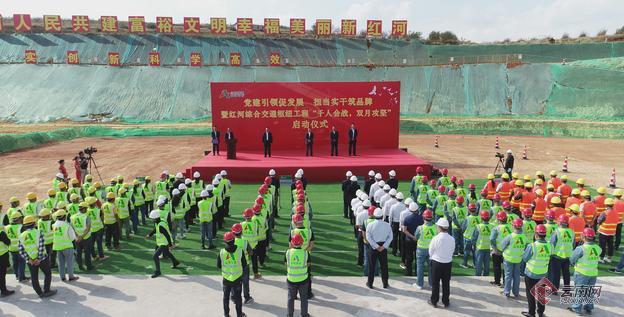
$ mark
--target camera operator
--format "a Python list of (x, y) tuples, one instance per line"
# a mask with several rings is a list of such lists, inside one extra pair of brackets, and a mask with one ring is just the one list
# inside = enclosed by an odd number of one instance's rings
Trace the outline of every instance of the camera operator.
[(85, 153), (82, 151), (81, 150), (78, 154), (78, 161), (80, 165), (81, 175), (80, 183), (82, 184), (84, 181), (85, 176), (88, 174), (88, 169), (89, 161), (87, 157), (85, 157)]
[(506, 152), (507, 155), (505, 159), (504, 165), (504, 169), (507, 174), (511, 175), (514, 167), (514, 157), (511, 149), (508, 149)]

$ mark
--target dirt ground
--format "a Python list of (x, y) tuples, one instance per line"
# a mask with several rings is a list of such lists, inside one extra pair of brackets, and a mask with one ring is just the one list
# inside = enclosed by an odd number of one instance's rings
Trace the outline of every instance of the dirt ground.
[[(564, 156), (568, 156), (569, 179), (585, 178), (587, 183), (593, 186), (607, 186), (613, 168), (624, 173), (624, 140), (565, 139), (557, 138), (525, 137), (500, 137), (500, 150), (494, 149), (495, 137), (483, 136), (441, 135), (439, 141), (440, 148), (434, 148), (434, 135), (400, 135), (400, 146), (408, 148), (409, 152), (431, 162), (437, 168), (447, 167), (451, 174), (468, 179), (483, 178), (495, 168), (497, 160), (494, 156), (496, 151), (503, 152), (511, 148), (516, 157), (516, 170), (522, 174), (534, 174), (537, 169), (547, 173), (552, 169), (561, 171)], [(209, 147), (210, 142), (209, 137), (187, 137), (100, 138), (85, 138), (64, 142), (50, 144), (39, 148), (0, 155), (0, 172), (3, 182), (0, 188), (0, 201), (7, 202), (9, 197), (15, 195), (22, 199), (28, 191), (34, 191), (41, 195), (46, 192), (57, 169), (57, 160), (64, 158), (67, 162), (67, 168), (70, 175), (74, 176), (74, 170), (71, 160), (79, 150), (92, 146), (98, 148), (95, 158), (102, 177), (106, 183), (112, 176), (123, 175), (126, 179), (147, 175), (156, 177), (164, 170), (175, 172), (189, 166), (198, 160)], [(522, 160), (522, 150), (527, 145), (528, 160)]]

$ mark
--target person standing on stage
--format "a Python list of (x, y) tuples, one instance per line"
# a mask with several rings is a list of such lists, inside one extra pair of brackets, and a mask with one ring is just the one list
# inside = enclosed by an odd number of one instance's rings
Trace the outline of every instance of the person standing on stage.
[(229, 150), (230, 143), (233, 139), (234, 141), (234, 134), (230, 128), (227, 128), (225, 136), (226, 146)]
[(271, 157), (271, 145), (273, 141), (272, 133), (270, 132), (269, 127), (265, 128), (265, 132), (263, 133), (262, 140), (264, 148), (264, 157)]
[(220, 132), (218, 130), (216, 126), (212, 127), (211, 138), (212, 136), (212, 146), (213, 156), (215, 155), (219, 155), (220, 136)]
[(331, 156), (338, 156), (338, 140), (339, 134), (334, 125), (332, 128), (330, 134), (331, 154)]
[(311, 129), (308, 128), (307, 132), (305, 136), (306, 152), (306, 156), (313, 156), (313, 148), (314, 134)]
[(352, 156), (356, 156), (356, 147), (358, 132), (356, 128), (354, 123), (352, 123), (350, 128), (349, 131), (349, 156), (354, 155)]

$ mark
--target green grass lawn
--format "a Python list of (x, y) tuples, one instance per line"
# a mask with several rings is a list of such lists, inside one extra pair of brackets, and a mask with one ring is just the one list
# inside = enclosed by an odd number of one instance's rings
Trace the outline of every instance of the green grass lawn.
[[(362, 268), (356, 265), (357, 246), (349, 220), (342, 218), (342, 194), (339, 184), (310, 184), (307, 189), (314, 211), (313, 225), (316, 242), (316, 247), (312, 253), (313, 271), (316, 276), (362, 276)], [(139, 235), (135, 235), (131, 240), (121, 240), (122, 251), (105, 251), (110, 258), (96, 264), (96, 273), (107, 274), (151, 274), (153, 270), (152, 254), (155, 244), (153, 239), (145, 239), (144, 236), (151, 230), (151, 226), (144, 226), (139, 229)], [(221, 274), (216, 265), (217, 249), (223, 246), (222, 237), (224, 232), (220, 230), (216, 244), (218, 248), (214, 250), (201, 250), (200, 245), (199, 227), (193, 226), (190, 233), (172, 252), (184, 265), (179, 269), (171, 269), (168, 259), (160, 262), (164, 274)], [(260, 272), (267, 275), (281, 275), (286, 274), (282, 256), (288, 245), (289, 211), (290, 198), (281, 200), (280, 217), (277, 221), (272, 248), (268, 253), (267, 267)], [(230, 228), (233, 223), (242, 221), (242, 211), (246, 208), (251, 207), (251, 203), (255, 198), (258, 185), (240, 185), (234, 184), (230, 206), (232, 216), (226, 219), (226, 228)], [(389, 255), (390, 276), (402, 275), (404, 271), (399, 266), (400, 258)], [(474, 269), (463, 269), (458, 266), (462, 258), (455, 258), (454, 275), (474, 275)], [(600, 265), (601, 275), (613, 275), (607, 271), (612, 265)], [(399, 189), (407, 193), (410, 183), (401, 183)], [(472, 181), (480, 188), (484, 185), (484, 180), (466, 181), (466, 185)], [(613, 260), (618, 260), (621, 253), (617, 253)]]

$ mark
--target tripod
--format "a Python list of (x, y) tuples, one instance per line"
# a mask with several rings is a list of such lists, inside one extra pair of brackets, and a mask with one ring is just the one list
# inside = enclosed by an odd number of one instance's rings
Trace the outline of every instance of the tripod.
[(87, 158), (89, 162), (89, 172), (92, 176), (92, 167), (94, 167), (96, 171), (101, 183), (104, 184), (104, 182), (101, 176), (97, 165), (95, 160), (92, 155), (93, 154), (89, 154)]
[(495, 168), (493, 173), (495, 176), (496, 177), (500, 177), (501, 174), (502, 176), (501, 169), (503, 173), (504, 172), (506, 172), (503, 170), (504, 164), (503, 159), (502, 157), (498, 157), (498, 162)]

